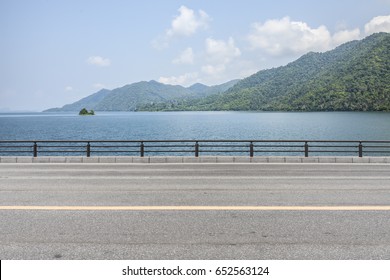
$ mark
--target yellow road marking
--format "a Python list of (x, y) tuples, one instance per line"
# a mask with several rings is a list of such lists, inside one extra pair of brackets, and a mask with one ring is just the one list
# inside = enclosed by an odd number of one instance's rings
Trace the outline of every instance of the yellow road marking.
[(387, 206), (0, 206), (0, 210), (41, 210), (64, 211), (390, 211), (390, 206), (386, 205)]

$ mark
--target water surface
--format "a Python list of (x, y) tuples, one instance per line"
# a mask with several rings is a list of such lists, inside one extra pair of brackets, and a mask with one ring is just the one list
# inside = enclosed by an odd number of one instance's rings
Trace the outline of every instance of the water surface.
[(37, 113), (15, 114), (0, 114), (0, 140), (136, 140), (211, 139), (266, 139), (264, 140), (275, 139), (341, 140), (390, 140), (390, 113), (374, 112), (237, 112), (99, 112), (94, 116), (80, 116), (76, 113)]

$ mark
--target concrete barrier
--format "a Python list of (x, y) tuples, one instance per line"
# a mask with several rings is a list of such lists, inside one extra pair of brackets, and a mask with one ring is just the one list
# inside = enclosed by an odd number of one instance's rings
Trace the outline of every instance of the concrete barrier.
[(261, 163), (320, 163), (363, 164), (373, 163), (380, 164), (390, 164), (390, 157), (361, 157), (363, 158), (346, 156), (328, 157), (315, 157), (273, 156), (269, 157), (261, 156), (257, 156), (252, 158), (243, 156), (220, 156), (188, 157), (172, 156), (164, 157), (160, 156), (152, 157), (111, 156), (89, 157), (79, 157), (75, 156), (69, 157), (19, 157), (5, 156), (0, 158), (0, 163), (21, 163), (38, 163), (92, 163), (94, 164), (103, 163), (107, 164), (114, 163), (155, 164), (168, 163), (184, 164), (189, 163)]

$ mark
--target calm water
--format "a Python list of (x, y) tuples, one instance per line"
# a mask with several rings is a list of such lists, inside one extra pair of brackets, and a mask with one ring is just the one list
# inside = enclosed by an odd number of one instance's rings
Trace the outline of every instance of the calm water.
[(126, 112), (99, 112), (94, 116), (79, 116), (75, 113), (41, 113), (19, 114), (0, 114), (0, 140), (119, 140), (133, 140), (200, 139), (306, 139), (313, 140), (317, 139), (344, 140), (390, 140), (390, 113), (344, 112), (314, 112), (306, 113), (264, 112)]

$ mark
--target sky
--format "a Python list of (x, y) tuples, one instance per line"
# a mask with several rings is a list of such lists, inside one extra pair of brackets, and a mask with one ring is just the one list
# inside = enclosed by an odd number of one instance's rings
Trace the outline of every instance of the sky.
[(74, 102), (103, 88), (112, 89), (136, 82), (155, 80), (163, 83), (189, 86), (195, 83), (210, 85), (220, 84), (233, 79), (243, 78), (262, 70), (284, 65), (311, 51), (322, 52), (330, 50), (345, 42), (363, 38), (376, 32), (390, 32), (390, 0), (329, 0), (325, 1), (303, 0), (180, 0), (61, 0), (0, 0), (0, 111), (17, 110), (38, 111)]

